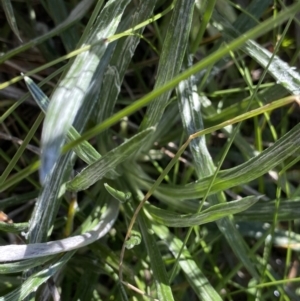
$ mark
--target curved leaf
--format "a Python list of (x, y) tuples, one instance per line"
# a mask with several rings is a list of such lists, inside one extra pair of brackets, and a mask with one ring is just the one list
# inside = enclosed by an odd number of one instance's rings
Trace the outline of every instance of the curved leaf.
[[(277, 166), (289, 157), (300, 150), (300, 123), (268, 148), (255, 157), (240, 165), (230, 169), (219, 172), (214, 183), (211, 188), (210, 194), (225, 190), (232, 187), (247, 183), (263, 175)], [(175, 199), (192, 199), (201, 197), (204, 195), (211, 180), (210, 176), (198, 181), (198, 182), (184, 186), (180, 186), (162, 185), (157, 188), (157, 191)], [(148, 184), (147, 188), (151, 186)]]
[(1, 255), (0, 262), (7, 262), (26, 259), (43, 257), (73, 250), (77, 249), (92, 243), (105, 235), (110, 230), (114, 223), (118, 215), (118, 207), (119, 205), (117, 201), (111, 201), (111, 203), (107, 210), (96, 227), (89, 231), (80, 235), (74, 236), (59, 240), (42, 243), (19, 245), (14, 245), (0, 246), (0, 251)]
[(146, 207), (153, 219), (157, 222), (169, 227), (190, 227), (200, 225), (218, 220), (227, 216), (233, 214), (246, 210), (258, 201), (260, 197), (254, 196), (250, 196), (239, 200), (233, 201), (225, 203), (214, 205), (205, 210), (200, 213), (192, 214), (188, 214), (184, 215), (175, 213), (168, 210), (164, 210), (151, 205), (147, 205)]

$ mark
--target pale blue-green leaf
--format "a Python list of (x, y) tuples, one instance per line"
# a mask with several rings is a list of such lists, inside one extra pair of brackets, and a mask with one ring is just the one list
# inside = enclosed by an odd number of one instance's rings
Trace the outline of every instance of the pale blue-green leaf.
[[(30, 222), (29, 233), (29, 242), (33, 243), (46, 241), (48, 235), (53, 223), (59, 208), (61, 200), (60, 196), (64, 193), (65, 187), (61, 185), (69, 180), (71, 175), (72, 169), (74, 162), (74, 157), (72, 152), (60, 157), (54, 168), (54, 172), (49, 175), (51, 176), (46, 178), (45, 184), (35, 206)], [(97, 80), (101, 80), (104, 70), (107, 65), (113, 48), (111, 43), (110, 44), (97, 67), (93, 76), (93, 84), (87, 92), (84, 103), (77, 115), (73, 124), (76, 129), (80, 132), (82, 131), (94, 107), (94, 100), (97, 96), (100, 90), (101, 85), (97, 85)], [(112, 175), (111, 171), (107, 176)], [(96, 152), (93, 153), (97, 156)], [(87, 152), (90, 149), (86, 149)]]
[(104, 177), (107, 172), (114, 169), (122, 162), (129, 159), (135, 153), (136, 149), (142, 146), (148, 138), (151, 133), (153, 133), (154, 129), (153, 127), (148, 129), (137, 134), (106, 154), (97, 161), (84, 169), (72, 180), (67, 183), (67, 189), (74, 191), (78, 191), (83, 190), (89, 187)]
[[(295, 94), (300, 94), (300, 74), (296, 71), (285, 62), (275, 55), (275, 56), (269, 51), (265, 48), (261, 46), (253, 40), (249, 39), (242, 47), (242, 50), (248, 55), (252, 57), (256, 61), (264, 68), (268, 67), (268, 71), (276, 81), (279, 84), (283, 85), (290, 93)], [(224, 28), (223, 35), (225, 39), (230, 41), (240, 36), (243, 32), (237, 27), (233, 24), (230, 24), (226, 18), (215, 15), (215, 19), (220, 22), (221, 22)]]
[(22, 40), (20, 36), (13, 9), (11, 2), (11, 0), (2, 0), (2, 6), (6, 16), (8, 22), (12, 30), (21, 42), (22, 42)]
[[(32, 79), (27, 76), (24, 76), (24, 80), (27, 87), (32, 96), (38, 105), (44, 113), (47, 111), (49, 104), (49, 100), (48, 98), (40, 88), (40, 87), (37, 86)], [(21, 75), (24, 75), (22, 72)]]
[[(194, 80), (191, 78), (181, 82), (177, 90), (182, 122), (188, 134), (189, 135), (194, 133), (195, 131), (204, 129), (200, 107), (201, 98), (198, 97), (197, 91), (197, 87), (193, 84)], [(225, 217), (216, 220), (216, 224), (230, 246), (232, 246), (232, 250), (244, 265), (253, 277), (258, 278), (258, 275), (250, 259), (247, 255), (246, 245), (242, 237), (236, 228), (233, 216), (229, 213)], [(190, 147), (195, 164), (195, 170), (199, 180), (214, 174), (215, 170), (214, 163), (206, 146), (205, 137), (199, 137), (191, 141)], [(226, 205), (226, 197), (222, 191), (207, 197), (208, 201), (211, 205)], [(210, 189), (210, 182), (208, 182), (207, 190)], [(190, 58), (188, 63), (192, 64), (192, 59)], [(197, 211), (198, 213), (200, 210), (200, 206)]]
[(160, 223), (168, 227), (190, 227), (207, 223), (212, 222), (225, 217), (229, 215), (244, 211), (250, 207), (258, 201), (260, 197), (254, 196), (251, 196), (238, 200), (225, 203), (214, 205), (205, 210), (200, 213), (182, 215), (168, 210), (161, 209), (157, 207), (150, 205), (145, 205), (148, 211), (156, 222)]
[(29, 224), (28, 235), (28, 242), (31, 243), (43, 242), (47, 241), (47, 237), (52, 226), (57, 213), (61, 203), (61, 199), (60, 197), (63, 193), (62, 184), (68, 180), (70, 176), (72, 166), (71, 161), (72, 153), (70, 152), (60, 158), (55, 166), (53, 170), (53, 176), (47, 177), (44, 188), (42, 189), (34, 207)]
[[(44, 242), (47, 238), (48, 232), (56, 215), (60, 202), (59, 194), (60, 192), (62, 183), (67, 180), (71, 171), (69, 167), (73, 166), (70, 163), (71, 153), (68, 154), (59, 159), (59, 164), (56, 165), (54, 170), (55, 172), (53, 176), (47, 178), (45, 187), (42, 191), (38, 199), (30, 221), (28, 234), (29, 238), (29, 242), (33, 243), (40, 242)], [(43, 111), (47, 111), (49, 100), (40, 89), (36, 86), (32, 80), (26, 77), (25, 81), (30, 92)], [(80, 127), (84, 127), (83, 123)]]
[[(181, 82), (176, 90), (177, 91), (178, 99), (179, 111), (181, 115), (181, 119), (183, 126), (185, 130), (188, 135), (195, 133), (204, 128), (201, 111), (201, 105), (200, 100), (198, 95), (197, 86), (193, 85), (194, 79), (193, 75), (192, 77), (186, 80)], [(206, 149), (206, 144), (205, 137), (203, 136), (192, 140), (189, 145), (192, 153), (193, 159), (195, 166), (195, 170), (198, 175), (198, 179), (211, 174), (214, 169), (214, 165), (207, 148)], [(185, 63), (185, 68), (192, 64), (192, 58), (193, 57), (189, 56)]]
[[(179, 259), (179, 264), (187, 279), (188, 283), (189, 283), (200, 300), (211, 301), (221, 301), (222, 299), (209, 282), (209, 281), (193, 259), (192, 255), (185, 246)], [(162, 225), (157, 226), (153, 224), (151, 226), (154, 231), (159, 238), (165, 243), (176, 259), (181, 249), (183, 244), (183, 243), (180, 239), (173, 235), (167, 228)]]
[[(261, 46), (253, 40), (249, 40), (243, 45), (242, 50), (244, 51), (255, 60), (264, 68), (268, 66), (268, 73), (270, 73), (277, 83), (282, 85), (292, 94), (300, 94), (300, 76), (298, 71), (294, 70), (296, 67), (291, 67), (277, 56), (273, 56), (273, 54), (265, 48)], [(268, 65), (271, 60), (271, 64), (269, 66)]]
[(14, 245), (0, 246), (0, 254), (1, 252), (0, 262), (6, 262), (36, 258), (48, 256), (77, 249), (90, 244), (107, 234), (113, 225), (118, 215), (119, 211), (119, 203), (115, 200), (111, 200), (107, 209), (101, 218), (98, 224), (93, 229), (82, 234), (55, 241), (52, 241), (44, 243), (40, 243), (20, 245)]
[[(101, 156), (95, 149), (88, 141), (84, 141), (84, 142), (74, 148), (74, 152), (78, 155), (78, 157), (88, 164), (92, 164), (97, 160), (101, 158)], [(28, 77), (24, 76), (25, 83), (32, 96), (44, 113), (46, 113), (50, 102), (48, 98), (38, 86)], [(76, 129), (72, 126), (67, 134), (67, 142), (73, 141), (79, 138), (80, 136)], [(111, 171), (108, 177), (112, 178), (116, 178), (118, 175), (116, 171)]]
[(93, 77), (96, 70), (106, 49), (107, 45), (104, 39), (115, 33), (125, 9), (130, 0), (123, 0), (119, 1), (111, 0), (105, 6), (101, 12), (83, 45), (99, 42), (99, 44), (94, 46), (89, 50), (78, 55), (74, 61), (68, 73), (63, 79), (54, 93), (45, 119), (42, 135), (42, 153), (40, 175), (41, 182), (44, 183), (46, 177), (53, 168), (54, 165), (57, 161), (60, 154), (60, 149), (64, 142), (66, 134), (71, 126), (78, 111), (82, 106), (87, 93), (92, 89), (94, 85), (100, 85)]

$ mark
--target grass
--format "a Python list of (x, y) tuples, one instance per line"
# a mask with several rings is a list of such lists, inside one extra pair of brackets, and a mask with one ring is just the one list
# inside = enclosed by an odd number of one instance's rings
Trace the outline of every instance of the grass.
[(20, 1), (3, 0), (2, 45), (1, 53), (0, 154), (0, 300), (233, 300), (299, 300), (299, 216), (300, 212), (299, 167), (300, 135), (299, 112), (300, 77), (297, 68), (299, 61), (298, 14), (300, 5), (296, 0), (287, 6), (281, 1), (253, 0), (246, 6), (228, 1), (164, 0), (150, 1), (124, 0)]

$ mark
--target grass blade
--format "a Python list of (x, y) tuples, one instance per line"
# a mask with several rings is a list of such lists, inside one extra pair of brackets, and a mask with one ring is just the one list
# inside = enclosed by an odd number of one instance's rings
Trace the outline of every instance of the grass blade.
[[(214, 183), (211, 188), (210, 192), (211, 194), (228, 189), (228, 188), (247, 183), (263, 175), (277, 166), (292, 155), (300, 151), (300, 124), (298, 124), (290, 131), (285, 135), (279, 139), (271, 146), (262, 152), (257, 156), (238, 166), (230, 169), (219, 172)], [(195, 183), (190, 184), (183, 187), (169, 186), (166, 190), (163, 183), (157, 190), (163, 192), (167, 195), (175, 198), (179, 200), (182, 199), (194, 199), (203, 196), (208, 187), (211, 177), (207, 177)]]
[(112, 170), (122, 162), (130, 157), (135, 152), (137, 148), (141, 147), (149, 136), (154, 130), (154, 128), (150, 128), (146, 130), (139, 133), (111, 151), (94, 163), (85, 168), (81, 173), (74, 178), (74, 179), (67, 183), (67, 189), (74, 191), (79, 191), (87, 188), (99, 180), (104, 177), (107, 172)]
[(81, 142), (90, 138), (98, 134), (107, 128), (117, 123), (120, 119), (133, 113), (145, 106), (157, 97), (175, 87), (183, 80), (188, 78), (198, 72), (212, 65), (217, 61), (222, 58), (230, 52), (240, 48), (247, 40), (256, 38), (262, 35), (271, 29), (287, 20), (293, 14), (300, 10), (300, 3), (296, 3), (278, 14), (275, 19), (271, 18), (263, 22), (243, 35), (231, 42), (228, 46), (223, 48), (218, 51), (213, 53), (194, 65), (190, 68), (168, 81), (162, 86), (154, 90), (133, 104), (120, 111), (100, 124), (89, 130), (84, 133), (81, 138), (67, 145), (64, 149), (65, 151), (70, 149)]
[(0, 246), (0, 250), (1, 254), (0, 262), (7, 262), (20, 260), (24, 260), (32, 258), (36, 258), (48, 256), (77, 249), (92, 243), (107, 234), (113, 225), (118, 215), (118, 208), (119, 204), (116, 200), (112, 200), (108, 208), (104, 214), (101, 218), (97, 226), (88, 232), (78, 235), (56, 241), (52, 241), (44, 243), (40, 243), (21, 245), (14, 245)]
[[(112, 115), (115, 104), (120, 91), (121, 85), (127, 68), (131, 60), (135, 50), (140, 40), (140, 36), (145, 28), (143, 28), (134, 32), (136, 35), (127, 37), (122, 39), (118, 42), (115, 50), (105, 74), (102, 85), (102, 92), (98, 100), (97, 117), (98, 124)], [(134, 10), (139, 12), (138, 14), (134, 13), (132, 14), (129, 27), (133, 28), (144, 20), (150, 18), (152, 12), (155, 6), (156, 1), (146, 2), (142, 0)]]
[(2, 6), (4, 10), (6, 17), (11, 28), (14, 33), (18, 38), (22, 43), (22, 39), (21, 39), (17, 24), (13, 9), (11, 2), (11, 0), (2, 0)]
[[(158, 70), (156, 83), (154, 89), (161, 87), (167, 82), (180, 72), (181, 67), (186, 49), (191, 25), (191, 24), (195, 0), (178, 0), (175, 5), (164, 42)], [(148, 107), (146, 115), (141, 126), (141, 130), (157, 125), (161, 118), (170, 96), (171, 90), (154, 99)]]
[[(94, 73), (106, 49), (107, 44), (104, 39), (115, 32), (120, 21), (123, 12), (130, 0), (124, 0), (120, 1), (110, 0), (103, 9), (88, 37), (84, 43), (87, 44), (95, 43), (97, 41), (101, 42), (99, 45), (95, 46), (87, 52), (81, 53), (74, 61), (68, 73), (60, 83), (54, 94), (45, 119), (42, 136), (42, 153), (40, 175), (41, 182), (44, 183), (46, 177), (53, 168), (60, 154), (60, 149), (65, 139), (67, 132), (71, 126), (77, 113), (84, 101), (87, 91), (91, 89), (97, 83), (93, 79)], [(73, 100), (66, 103), (67, 99)]]
[[(179, 99), (179, 104), (183, 125), (189, 136), (196, 131), (202, 130), (204, 128), (202, 120), (201, 109), (200, 111), (201, 102), (200, 104), (201, 99), (193, 92), (198, 89), (193, 84), (193, 79), (191, 78), (179, 84), (177, 91)], [(226, 239), (230, 246), (234, 246), (232, 250), (246, 267), (253, 277), (258, 278), (258, 275), (251, 261), (247, 255), (246, 245), (244, 242), (242, 237), (237, 230), (234, 223), (233, 215), (234, 211), (233, 209), (231, 214), (221, 219), (217, 220), (217, 224), (219, 229)], [(206, 145), (204, 136), (191, 140), (190, 147), (195, 164), (195, 170), (199, 180), (214, 174), (215, 170), (214, 164)], [(218, 205), (227, 204), (225, 194), (221, 192), (216, 195), (212, 195), (208, 196), (208, 200), (211, 205), (222, 203)], [(215, 182), (208, 182), (207, 190), (205, 192), (204, 197), (206, 198), (211, 189), (211, 185)], [(199, 206), (197, 213), (200, 213), (205, 199), (203, 199)], [(192, 231), (191, 227), (186, 236), (185, 242), (187, 242)], [(175, 268), (173, 268), (172, 274), (173, 276)]]
[(165, 266), (160, 253), (157, 246), (156, 241), (153, 234), (151, 235), (149, 231), (150, 226), (146, 218), (142, 212), (139, 218), (139, 224), (145, 246), (146, 246), (147, 252), (150, 258), (151, 264), (152, 269), (154, 276), (157, 292), (157, 296), (160, 301), (169, 301), (174, 300), (171, 288), (169, 284), (169, 278), (165, 269)]
[[(24, 75), (24, 79), (28, 89), (36, 102), (45, 114), (47, 112), (50, 100), (48, 98), (38, 86), (28, 77)], [(74, 151), (80, 159), (81, 158), (85, 163), (91, 164), (101, 158), (101, 156), (89, 142), (85, 141), (74, 148)], [(77, 139), (81, 136), (76, 129), (72, 125), (67, 135), (67, 141), (70, 142)], [(110, 178), (114, 178), (118, 176), (117, 171), (110, 171), (106, 176)]]
[(168, 227), (191, 227), (211, 222), (216, 221), (229, 215), (241, 212), (247, 209), (253, 205), (258, 201), (260, 197), (250, 196), (243, 199), (220, 204), (214, 205), (205, 210), (200, 213), (183, 215), (181, 214), (174, 213), (168, 210), (164, 210), (157, 207), (150, 205), (145, 206), (151, 215), (151, 216), (155, 221)]
[[(222, 300), (221, 296), (217, 293), (204, 274), (199, 268), (195, 261), (192, 258), (192, 256), (188, 250), (184, 248), (181, 255), (180, 254), (179, 264), (185, 275), (189, 283), (194, 290), (200, 300), (215, 301), (220, 301)], [(167, 227), (161, 225), (157, 226), (152, 224), (152, 228), (158, 237), (168, 246), (169, 250), (173, 253), (174, 257), (177, 257), (183, 245), (182, 241), (170, 232)]]

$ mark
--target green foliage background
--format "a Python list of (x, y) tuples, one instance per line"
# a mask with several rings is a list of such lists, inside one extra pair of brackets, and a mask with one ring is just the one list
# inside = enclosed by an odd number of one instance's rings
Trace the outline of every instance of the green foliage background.
[(235, 300), (300, 300), (298, 269), (300, 240), (299, 235), (300, 192), (299, 185), (300, 120), (299, 115), (299, 21), (300, 3), (265, 0), (240, 1), (216, 0), (209, 1), (191, 0), (66, 0), (16, 1), (2, 0), (1, 23), (0, 144), (0, 300)]

